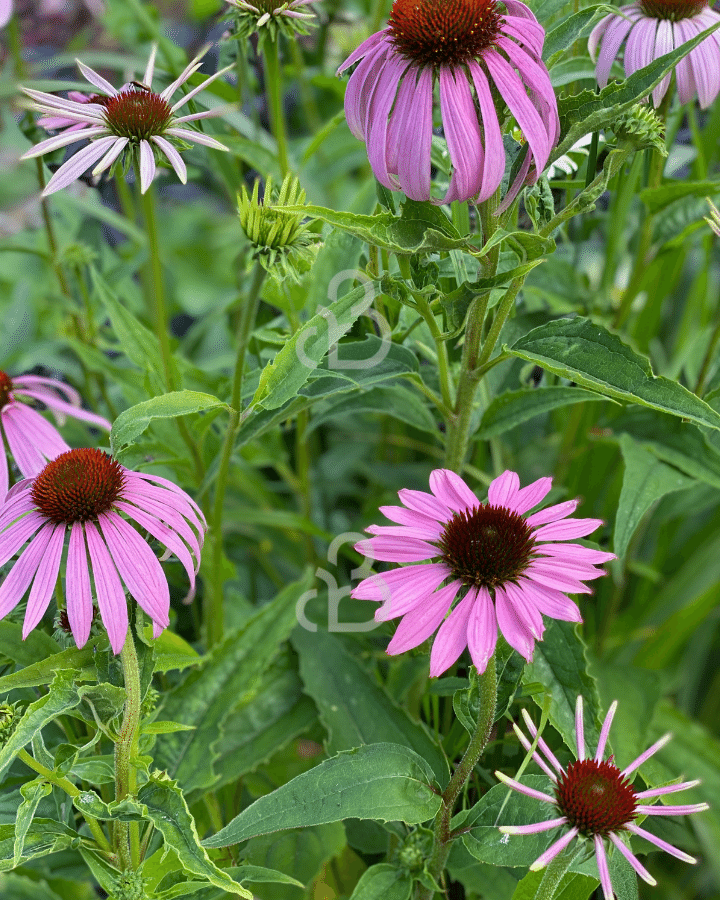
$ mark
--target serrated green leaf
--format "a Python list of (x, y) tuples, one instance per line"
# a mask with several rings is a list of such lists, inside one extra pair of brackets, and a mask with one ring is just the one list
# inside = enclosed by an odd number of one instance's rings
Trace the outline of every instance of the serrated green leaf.
[(190, 666), (202, 663), (204, 658), (186, 641), (181, 637), (168, 629), (164, 630), (158, 638), (152, 639), (152, 623), (147, 623), (143, 629), (143, 635), (148, 640), (152, 640), (155, 654), (154, 667), (154, 672), (165, 672), (175, 670), (182, 670)]
[(27, 707), (12, 734), (0, 750), (0, 780), (17, 755), (44, 726), (61, 714), (75, 708), (81, 700), (71, 673), (62, 671), (56, 675), (49, 687), (48, 693)]
[(352, 893), (350, 900), (409, 900), (412, 888), (412, 879), (408, 872), (402, 871), (386, 863), (380, 863), (370, 867), (361, 877)]
[(566, 18), (546, 34), (543, 46), (542, 58), (550, 69), (566, 50), (570, 48), (576, 40), (588, 33), (593, 25), (605, 12), (604, 7), (595, 5), (587, 7)]
[(316, 703), (320, 713), (320, 717), (328, 732), (328, 752), (332, 753), (365, 744), (384, 742), (405, 745), (419, 754), (432, 766), (437, 780), (444, 786), (450, 774), (446, 756), (422, 724), (414, 720), (394, 702), (381, 685), (376, 682), (338, 639), (328, 632), (310, 632), (298, 627), (294, 632), (292, 641), (300, 657), (300, 672), (306, 691)]
[[(94, 679), (95, 675), (95, 668), (93, 662), (93, 644), (89, 642), (86, 646), (81, 649), (74, 646), (46, 657), (37, 662), (28, 665), (16, 672), (0, 677), (0, 693), (5, 693), (13, 689), (39, 686), (49, 684), (59, 671), (73, 671), (75, 680), (79, 682)], [(16, 626), (18, 630), (18, 641), (20, 633), (20, 626)], [(58, 644), (54, 644), (56, 650)]]
[(164, 718), (196, 727), (193, 731), (161, 735), (156, 746), (155, 763), (182, 782), (185, 792), (205, 790), (217, 780), (212, 764), (218, 754), (216, 747), (222, 725), (234, 706), (227, 698), (239, 701), (247, 691), (251, 691), (260, 675), (274, 660), (296, 623), (295, 609), (297, 600), (310, 587), (311, 577), (309, 571), (302, 580), (288, 586), (274, 601), (260, 609), (239, 632), (229, 635), (208, 657), (202, 668), (193, 672), (165, 698), (158, 713)]
[(476, 438), (483, 440), (499, 435), (537, 416), (558, 408), (583, 402), (599, 401), (609, 399), (596, 393), (576, 387), (553, 386), (549, 387), (505, 392), (493, 399), (484, 414)]
[[(562, 736), (568, 747), (575, 753), (575, 711), (577, 696), (582, 693), (584, 699), (585, 719), (585, 738), (586, 746), (594, 749), (598, 743), (600, 713), (596, 682), (587, 672), (586, 646), (580, 637), (576, 624), (546, 618), (546, 629), (542, 640), (536, 643), (532, 661), (525, 666), (522, 680), (525, 685), (542, 684), (550, 698), (548, 718), (550, 722)], [(539, 706), (543, 705), (545, 694), (534, 697)]]
[[(22, 626), (18, 623), (3, 619), (0, 622), (0, 654), (15, 663), (24, 668), (35, 664), (57, 654), (59, 646), (51, 637), (44, 632), (36, 629), (29, 633), (26, 640), (22, 641)], [(3, 679), (0, 679), (0, 691), (9, 689), (2, 687)]]
[[(598, 879), (587, 875), (571, 872), (564, 875), (554, 894), (555, 900), (587, 900), (594, 891), (598, 885)], [(544, 870), (529, 872), (518, 884), (510, 900), (534, 900), (541, 882), (545, 874)]]
[(212, 395), (195, 391), (183, 390), (159, 395), (135, 405), (123, 411), (114, 421), (110, 437), (112, 451), (115, 455), (134, 442), (137, 437), (145, 431), (154, 418), (175, 418), (220, 408), (229, 409), (228, 405)]
[(625, 469), (615, 524), (613, 549), (620, 560), (624, 559), (631, 538), (643, 517), (658, 500), (666, 494), (692, 487), (697, 482), (676, 469), (664, 463), (654, 454), (646, 449), (627, 434), (622, 434), (619, 442), (625, 465)]
[(503, 347), (506, 351), (613, 399), (644, 406), (720, 430), (720, 415), (707, 404), (681, 385), (667, 378), (654, 375), (648, 360), (635, 352), (616, 335), (585, 318), (558, 319), (534, 329), (510, 347)]
[(441, 804), (440, 796), (429, 786), (434, 779), (432, 770), (426, 761), (405, 746), (383, 743), (362, 746), (357, 749), (341, 753), (293, 779), (269, 794), (259, 798), (216, 834), (202, 843), (208, 847), (228, 846), (252, 837), (288, 828), (337, 822), (347, 818), (372, 819), (382, 821), (402, 821), (408, 824), (417, 824), (433, 818)]
[[(29, 826), (25, 835), (21, 862), (48, 855), (68, 848), (76, 842), (79, 843), (80, 837), (76, 832), (60, 823), (46, 818), (35, 818)], [(0, 872), (5, 872), (15, 867), (15, 824), (2, 824), (0, 828)]]
[(23, 784), (20, 789), (23, 800), (18, 809), (15, 825), (15, 837), (13, 859), (13, 868), (18, 866), (23, 855), (23, 850), (26, 836), (40, 801), (51, 792), (52, 788), (50, 784), (41, 777), (39, 777)]

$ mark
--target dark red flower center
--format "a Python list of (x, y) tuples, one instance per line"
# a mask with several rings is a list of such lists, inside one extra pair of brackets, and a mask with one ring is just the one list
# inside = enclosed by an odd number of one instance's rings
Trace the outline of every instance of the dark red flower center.
[(0, 409), (1, 409), (10, 402), (10, 395), (13, 386), (10, 378), (4, 371), (0, 370)]
[(394, 44), (402, 55), (422, 66), (459, 65), (481, 55), (484, 50), (493, 44), (500, 31), (501, 17), (496, 8), (495, 0), (395, 0), (389, 20), (389, 26)]
[(610, 760), (601, 762), (585, 760), (572, 763), (568, 766), (567, 772), (559, 777), (555, 792), (558, 807), (564, 816), (584, 835), (605, 835), (620, 830), (636, 817), (636, 795), (630, 783)]
[(515, 580), (529, 565), (534, 545), (531, 528), (522, 516), (503, 507), (488, 505), (480, 505), (468, 511), (455, 514), (447, 524), (439, 541), (443, 559), (452, 571), (454, 577), (468, 585), (490, 587)]
[(653, 18), (675, 21), (697, 15), (709, 6), (706, 0), (641, 0), (641, 6), (646, 15)]
[(112, 97), (103, 98), (102, 104), (105, 108), (105, 115), (108, 126), (112, 133), (135, 141), (146, 140), (155, 135), (162, 135), (172, 120), (171, 105), (159, 95), (142, 87), (131, 86)]
[(117, 500), (121, 498), (125, 480), (123, 467), (108, 455), (97, 449), (81, 448), (68, 451), (47, 464), (35, 480), (31, 492), (31, 496), (38, 509), (52, 522), (70, 524), (91, 520), (108, 511)]

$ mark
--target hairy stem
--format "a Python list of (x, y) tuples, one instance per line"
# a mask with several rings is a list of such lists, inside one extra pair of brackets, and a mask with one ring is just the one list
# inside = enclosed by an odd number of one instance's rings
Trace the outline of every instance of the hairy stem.
[[(115, 766), (116, 800), (119, 801), (135, 795), (137, 788), (137, 773), (135, 763), (138, 753), (138, 742), (141, 707), (141, 691), (139, 667), (132, 631), (132, 627), (128, 627), (126, 638), (120, 656), (123, 672), (126, 696), (122, 724), (118, 740), (115, 746)], [(115, 837), (116, 851), (124, 869), (137, 869), (140, 863), (139, 841), (139, 822), (119, 822), (115, 823)]]

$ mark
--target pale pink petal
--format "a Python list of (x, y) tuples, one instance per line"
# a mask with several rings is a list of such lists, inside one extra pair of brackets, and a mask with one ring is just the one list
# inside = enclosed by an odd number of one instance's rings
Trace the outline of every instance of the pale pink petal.
[(52, 523), (47, 523), (35, 536), (11, 569), (0, 586), (0, 618), (2, 618), (15, 607), (25, 594), (41, 564), (51, 537), (56, 526)]
[(626, 777), (637, 769), (648, 759), (668, 743), (672, 736), (670, 733), (667, 733), (637, 758), (627, 767), (621, 772), (622, 776)]
[(188, 80), (202, 65), (202, 58), (205, 54), (205, 50), (188, 63), (188, 64), (175, 81), (173, 82), (160, 93), (161, 98), (167, 101), (177, 89), (180, 86)]
[(12, 0), (0, 0), (0, 28), (5, 27), (11, 18), (13, 10), (12, 7)]
[(555, 522), (542, 526), (535, 531), (533, 536), (538, 540), (569, 540), (580, 537), (584, 537), (599, 528), (604, 522), (599, 519), (588, 518), (584, 519), (569, 519), (559, 522)]
[(584, 724), (584, 710), (583, 695), (578, 695), (576, 703), (575, 718), (575, 729), (577, 757), (578, 761), (583, 761), (585, 757)]
[(169, 161), (182, 184), (187, 183), (187, 170), (184, 162), (180, 154), (177, 150), (171, 143), (161, 136), (153, 135), (150, 139), (164, 154)]
[(356, 543), (354, 549), (373, 560), (396, 562), (412, 562), (426, 560), (439, 556), (438, 548), (424, 541), (413, 538), (390, 538), (378, 537)]
[(698, 780), (668, 785), (635, 793), (636, 798), (643, 799), (660, 796), (685, 790), (698, 786), (701, 782)]
[(527, 517), (526, 520), (527, 524), (533, 527), (563, 519), (570, 515), (576, 510), (579, 503), (579, 499), (575, 499), (545, 508)]
[(641, 878), (647, 883), (651, 885), (657, 885), (656, 881), (637, 859), (631, 851), (627, 847), (622, 840), (618, 838), (615, 834), (611, 833), (608, 836), (610, 840), (617, 849), (624, 857)]
[(4, 565), (47, 521), (44, 516), (36, 512), (30, 512), (0, 534), (0, 565)]
[(155, 176), (156, 169), (153, 151), (148, 140), (142, 140), (139, 145), (140, 167), (140, 175), (141, 193), (144, 194), (149, 188)]
[(144, 611), (156, 622), (164, 627), (170, 625), (168, 616), (170, 603), (168, 583), (158, 560), (146, 542), (134, 528), (112, 510), (97, 517), (109, 552), (126, 587)]
[(6, 437), (13, 457), (24, 477), (35, 477), (45, 466), (47, 461), (70, 449), (58, 433), (38, 412), (22, 404), (10, 404), (4, 409), (3, 423)]
[[(652, 43), (642, 41), (643, 50), (645, 51), (645, 59), (640, 60), (643, 64), (639, 68), (650, 63), (654, 59), (659, 57), (674, 49), (673, 28), (670, 20), (658, 19), (654, 51), (652, 53)], [(653, 104), (657, 108), (660, 104), (670, 84), (672, 73), (668, 73), (652, 92)], [(643, 29), (636, 29), (642, 35)]]
[(534, 641), (531, 634), (519, 617), (513, 604), (501, 587), (495, 587), (495, 607), (498, 625), (508, 644), (528, 661), (532, 658), (534, 647)]
[(164, 132), (168, 135), (178, 137), (191, 143), (197, 143), (219, 151), (229, 152), (229, 148), (224, 145), (217, 140), (201, 132), (189, 129), (172, 126)]
[(564, 817), (558, 818), (537, 823), (518, 826), (500, 826), (499, 831), (505, 834), (516, 835), (542, 833), (567, 824), (568, 820)]
[(199, 85), (192, 89), (171, 107), (173, 114), (180, 108), (188, 102), (211, 83), (225, 74), (234, 68), (233, 63), (218, 71), (206, 79)]
[(119, 137), (116, 141), (110, 148), (106, 154), (94, 168), (92, 174), (96, 176), (102, 173), (112, 165), (127, 145), (130, 139), (124, 137)]
[(613, 718), (615, 714), (618, 705), (618, 701), (613, 701), (604, 720), (602, 725), (596, 752), (595, 757), (595, 762), (602, 762), (608, 737)]
[(461, 655), (468, 642), (467, 630), (468, 622), (476, 596), (476, 591), (471, 589), (450, 614), (441, 624), (432, 646), (430, 661), (430, 677), (437, 677), (453, 665)]
[[(537, 746), (543, 752), (546, 758), (558, 773), (564, 773), (563, 768), (542, 737), (539, 736)], [(522, 709), (522, 714), (527, 727), (534, 741), (538, 733), (537, 727), (535, 725), (526, 709)]]
[(99, 138), (75, 154), (58, 169), (53, 175), (42, 193), (44, 198), (66, 187), (81, 176), (99, 160), (116, 140), (115, 135), (105, 138)]
[(154, 70), (158, 45), (157, 43), (153, 43), (151, 51), (143, 78), (143, 82), (147, 87), (151, 86), (154, 75)]
[(406, 614), (399, 624), (386, 652), (390, 655), (394, 655), (404, 652), (421, 644), (438, 628), (448, 611), (460, 585), (459, 582), (453, 582), (430, 596), (422, 606)]
[(673, 806), (667, 805), (636, 805), (636, 812), (646, 815), (664, 816), (687, 815), (708, 810), (710, 805), (703, 803)]
[(501, 782), (514, 790), (534, 799), (555, 805), (556, 801), (554, 797), (523, 784), (499, 771), (495, 771), (495, 775)]
[[(698, 93), (693, 70), (688, 55), (678, 62), (675, 69), (678, 95), (681, 103), (685, 104), (690, 102)], [(673, 24), (674, 40), (677, 47), (686, 42), (697, 34), (697, 29), (690, 19), (681, 19)]]
[(534, 570), (549, 575), (554, 575), (559, 570), (569, 576), (582, 580), (592, 580), (607, 574), (604, 570), (573, 560), (569, 560), (556, 557), (538, 557), (532, 560), (532, 566)]
[(85, 79), (102, 93), (108, 96), (114, 96), (118, 93), (114, 87), (105, 79), (91, 68), (87, 66), (79, 60), (75, 60), (78, 66)]
[(28, 159), (37, 157), (55, 150), (72, 144), (107, 132), (107, 126), (95, 126), (86, 128), (78, 131), (66, 132), (47, 139), (34, 146), (23, 155), (21, 159)]
[(563, 850), (569, 845), (579, 832), (577, 828), (573, 827), (564, 835), (555, 842), (529, 867), (531, 871), (537, 871), (545, 867), (549, 863)]
[[(391, 170), (396, 172), (401, 188), (409, 198), (420, 201), (431, 199), (431, 164), (433, 77), (431, 68), (424, 68), (421, 72), (416, 85), (412, 86), (411, 96), (407, 99), (405, 121), (406, 127), (401, 131), (397, 145), (398, 151), (397, 166)], [(403, 86), (409, 78), (407, 74)], [(393, 117), (397, 116), (398, 112), (393, 112)], [(398, 95), (398, 107), (401, 99)]]
[[(9, 488), (9, 473), (7, 457), (4, 447), (0, 447), (0, 507), (1, 509), (4, 502)], [(0, 411), (0, 441), (2, 441), (2, 411)]]
[(127, 634), (128, 620), (127, 601), (115, 566), (104, 542), (93, 523), (88, 521), (85, 525), (85, 532), (91, 563), (96, 596), (101, 617), (107, 632), (113, 652), (117, 654), (121, 651)]
[[(544, 760), (539, 752), (536, 750), (532, 752), (532, 758), (539, 767), (553, 782), (557, 783), (557, 777), (548, 764)], [(528, 739), (517, 725), (513, 722), (513, 729), (518, 739), (526, 751), (530, 752), (533, 743)]]
[(687, 863), (694, 864), (698, 861), (693, 857), (654, 835), (642, 828), (632, 823), (626, 823), (623, 827), (631, 833), (641, 837), (673, 856)]
[(72, 525), (68, 549), (66, 576), (66, 600), (68, 620), (77, 646), (82, 648), (88, 640), (93, 617), (93, 608), (88, 561), (85, 544), (83, 523), (76, 522)]
[(434, 496), (451, 510), (457, 512), (465, 512), (480, 505), (477, 497), (457, 474), (448, 469), (435, 469), (430, 476), (430, 487)]
[[(625, 38), (635, 23), (631, 18), (615, 16), (606, 28), (596, 66), (596, 79), (600, 87), (604, 88), (607, 84), (612, 65)], [(642, 25), (642, 21), (637, 24)]]
[(493, 506), (504, 507), (513, 510), (515, 509), (515, 501), (519, 490), (520, 484), (519, 476), (514, 472), (507, 470), (491, 482), (488, 492), (488, 503)]
[(42, 618), (48, 606), (53, 594), (59, 572), (65, 533), (65, 525), (54, 525), (54, 529), (51, 533), (49, 541), (38, 566), (28, 600), (21, 637), (25, 640), (30, 632), (35, 628)]
[(596, 857), (600, 878), (605, 900), (614, 900), (614, 895), (611, 882), (607, 860), (602, 837), (596, 834), (593, 838), (596, 853)]
[(477, 593), (468, 624), (468, 647), (474, 666), (480, 675), (484, 672), (496, 646), (498, 625), (494, 606), (487, 588), (479, 587)]

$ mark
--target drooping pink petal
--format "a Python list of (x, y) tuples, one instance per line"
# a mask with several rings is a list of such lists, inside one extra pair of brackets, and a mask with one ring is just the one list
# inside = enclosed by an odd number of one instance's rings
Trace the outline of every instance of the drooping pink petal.
[(366, 137), (368, 158), (375, 177), (386, 187), (391, 190), (395, 188), (388, 169), (388, 157), (389, 151), (387, 139), (390, 112), (395, 101), (401, 78), (408, 65), (404, 59), (393, 56), (387, 62), (381, 71), (369, 104), (366, 128)]
[(430, 677), (437, 677), (453, 665), (460, 656), (468, 643), (467, 626), (475, 599), (475, 592), (471, 589), (450, 614), (441, 624), (432, 646), (430, 661)]
[(633, 823), (625, 823), (624, 828), (631, 833), (643, 838), (671, 855), (683, 861), (694, 865), (698, 861), (693, 857), (647, 831)]
[(164, 154), (169, 161), (182, 184), (186, 184), (187, 180), (187, 171), (185, 163), (179, 153), (173, 145), (163, 137), (154, 134), (151, 139)]
[(497, 113), (486, 75), (476, 61), (471, 60), (468, 65), (475, 87), (479, 105), (483, 136), (483, 165), (480, 191), (476, 202), (483, 202), (493, 195), (502, 182), (505, 166), (505, 152)]
[[(9, 483), (9, 471), (6, 452), (5, 454), (4, 447), (0, 447), (0, 509), (4, 502), (8, 491)], [(0, 442), (2, 439), (2, 413), (0, 410)]]
[(495, 650), (497, 639), (497, 620), (493, 603), (487, 588), (479, 587), (477, 591), (467, 627), (468, 647), (474, 666), (480, 675), (484, 672)]
[(127, 145), (130, 140), (126, 137), (122, 137), (117, 139), (105, 155), (95, 167), (92, 172), (93, 176), (97, 176), (111, 167)]
[(611, 832), (608, 836), (610, 840), (617, 849), (624, 857), (641, 878), (647, 883), (653, 886), (657, 884), (656, 880), (649, 873), (642, 865), (624, 843), (623, 841)]
[(431, 162), (433, 85), (431, 68), (422, 69), (416, 83), (414, 70), (408, 70), (402, 83), (397, 97), (396, 106), (390, 116), (390, 129), (391, 133), (388, 138), (389, 152), (389, 171), (396, 174), (401, 188), (409, 198), (418, 201), (430, 200), (431, 194)]
[(448, 203), (456, 200), (462, 202), (470, 199), (478, 194), (481, 186), (483, 159), (483, 150), (478, 120), (469, 84), (463, 70), (458, 69), (456, 74), (450, 67), (442, 65), (440, 69), (440, 101), (441, 117), (451, 163), (453, 170), (448, 190), (441, 202)]
[[(657, 24), (657, 29), (655, 41), (654, 53), (651, 51), (652, 45), (643, 45), (646, 55), (648, 61), (643, 64), (647, 65), (652, 59), (657, 58), (674, 49), (673, 30), (673, 24), (668, 20), (660, 19)], [(668, 73), (652, 92), (653, 103), (657, 109), (661, 102), (670, 84), (672, 73)], [(637, 29), (641, 35), (644, 29)]]
[(59, 571), (64, 542), (65, 530), (65, 525), (55, 525), (37, 569), (30, 592), (23, 624), (22, 637), (24, 641), (29, 634), (41, 620), (48, 606), (54, 591)]
[(29, 587), (42, 561), (51, 537), (56, 526), (52, 523), (47, 523), (38, 531), (0, 585), (0, 620), (20, 602)]
[[(51, 409), (85, 422), (102, 428), (111, 431), (112, 425), (106, 418), (86, 410), (79, 406), (65, 401), (56, 397), (47, 391), (36, 391), (25, 389), (22, 394), (40, 400)], [(45, 420), (40, 417), (44, 423)]]
[[(688, 55), (679, 61), (675, 68), (678, 96), (682, 104), (689, 103), (698, 93), (693, 70)], [(673, 23), (674, 40), (677, 47), (686, 42), (697, 34), (697, 30), (691, 23), (691, 19), (682, 19)]]
[(95, 588), (95, 593), (101, 617), (107, 632), (113, 652), (117, 654), (121, 651), (127, 634), (128, 624), (127, 603), (120, 579), (110, 554), (101, 536), (92, 522), (88, 521), (84, 526)]
[(437, 629), (447, 613), (459, 587), (459, 582), (454, 582), (449, 585), (437, 591), (420, 607), (413, 610), (405, 615), (399, 624), (386, 652), (390, 655), (395, 655), (413, 648), (424, 642)]
[(365, 56), (351, 76), (346, 87), (344, 106), (347, 123), (353, 135), (360, 140), (366, 141), (366, 127), (369, 102), (388, 57), (393, 52), (390, 43), (382, 41), (379, 45)]
[(20, 159), (29, 159), (37, 157), (63, 147), (103, 134), (107, 134), (107, 127), (103, 125), (99, 125), (69, 132), (67, 131), (42, 141), (34, 146), (23, 155)]
[(521, 620), (512, 602), (502, 588), (498, 586), (495, 590), (495, 607), (498, 625), (502, 633), (509, 645), (528, 661), (532, 658), (534, 647), (534, 641), (532, 635)]
[(170, 603), (168, 583), (158, 560), (146, 542), (137, 531), (117, 514), (111, 510), (97, 517), (109, 552), (126, 587), (141, 607), (153, 620), (164, 627), (170, 625), (168, 616)]
[(608, 25), (602, 40), (602, 43), (596, 66), (596, 79), (600, 87), (604, 88), (607, 84), (611, 67), (626, 36), (635, 23), (632, 17), (627, 17), (627, 12), (625, 17), (613, 16), (611, 21)]
[[(174, 509), (190, 520), (202, 537), (207, 526), (204, 515), (198, 505), (188, 494), (167, 478), (147, 473), (126, 472), (126, 483), (132, 483), (133, 490), (145, 497), (144, 491), (150, 490), (152, 495), (172, 505)], [(167, 490), (169, 494), (160, 492), (152, 486), (158, 486)], [(128, 493), (128, 499), (132, 499)]]
[(141, 193), (145, 193), (149, 188), (155, 176), (156, 168), (153, 151), (148, 140), (141, 140), (139, 146), (139, 158)]
[(155, 523), (155, 529), (161, 529), (166, 525), (178, 534), (188, 545), (196, 560), (199, 561), (202, 542), (198, 538), (193, 530), (181, 516), (174, 513), (170, 507), (163, 509), (158, 502), (147, 499), (140, 506), (140, 501), (136, 501), (137, 505), (122, 501), (117, 501), (113, 507), (120, 512), (124, 512), (131, 518), (153, 533), (156, 534), (146, 522), (150, 520)]
[(98, 138), (87, 146), (76, 153), (55, 172), (42, 192), (42, 196), (46, 197), (69, 185), (76, 180), (94, 165), (107, 151), (116, 139), (114, 135), (106, 138)]
[(93, 611), (89, 570), (82, 523), (76, 522), (71, 526), (68, 550), (66, 574), (66, 598), (68, 621), (77, 646), (82, 648), (88, 640), (92, 623)]
[(522, 588), (509, 581), (504, 587), (505, 594), (513, 605), (515, 614), (527, 631), (537, 640), (541, 640), (544, 630), (544, 626), (541, 615), (533, 603), (531, 595), (526, 596)]
[(614, 900), (614, 894), (610, 877), (607, 859), (602, 837), (596, 834), (593, 837), (600, 880), (605, 900)]

